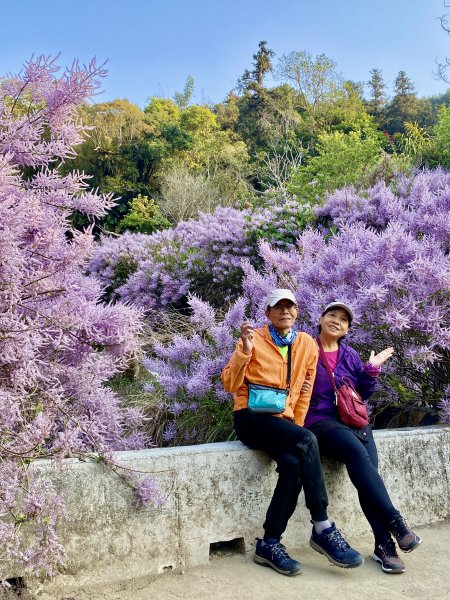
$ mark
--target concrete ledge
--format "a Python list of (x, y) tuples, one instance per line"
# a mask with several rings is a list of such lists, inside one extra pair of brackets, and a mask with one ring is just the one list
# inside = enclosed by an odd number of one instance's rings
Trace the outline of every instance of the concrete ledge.
[[(137, 509), (133, 495), (120, 479), (97, 463), (66, 460), (62, 471), (46, 460), (39, 464), (40, 471), (49, 474), (66, 503), (68, 510), (68, 520), (60, 534), (68, 556), (66, 568), (52, 581), (45, 584), (46, 590), (68, 588), (136, 579), (164, 572), (204, 564), (209, 561), (210, 544), (235, 540), (237, 546), (250, 544), (261, 532), (265, 514), (277, 477), (273, 463), (264, 453), (251, 451), (238, 442), (117, 453), (118, 462), (125, 467), (151, 473), (168, 496), (166, 504), (159, 509)], [(450, 427), (431, 427), (417, 429), (376, 431), (375, 435), (380, 457), (380, 470), (395, 506), (416, 526), (444, 521), (450, 515)], [(360, 508), (356, 493), (342, 465), (328, 460), (324, 465), (330, 500), (329, 515), (350, 538), (370, 531)], [(309, 515), (302, 495), (297, 509), (283, 538), (290, 548), (297, 548), (309, 540), (310, 530)], [(36, 587), (37, 581), (9, 566), (1, 578), (24, 576), (29, 587)]]

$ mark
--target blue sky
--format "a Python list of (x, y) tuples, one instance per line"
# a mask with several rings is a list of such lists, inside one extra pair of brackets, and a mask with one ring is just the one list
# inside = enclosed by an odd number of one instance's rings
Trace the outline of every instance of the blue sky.
[(245, 68), (249, 68), (259, 41), (265, 39), (278, 56), (292, 51), (306, 50), (313, 55), (324, 53), (338, 63), (338, 69), (346, 79), (366, 82), (371, 68), (380, 68), (390, 89), (399, 70), (404, 70), (414, 83), (419, 97), (443, 93), (450, 85), (435, 79), (435, 60), (450, 55), (450, 37), (441, 29), (438, 18), (450, 9), (446, 9), (444, 0), (199, 0), (121, 0), (2, 0), (0, 15), (0, 74), (15, 73), (32, 54), (61, 54), (60, 63), (67, 66), (75, 57), (86, 63), (94, 55), (101, 61), (108, 59), (109, 76), (103, 82), (103, 93), (96, 101), (126, 98), (142, 107), (151, 95), (172, 96), (183, 89), (187, 76), (191, 75), (195, 82), (195, 102), (218, 102), (223, 100)]

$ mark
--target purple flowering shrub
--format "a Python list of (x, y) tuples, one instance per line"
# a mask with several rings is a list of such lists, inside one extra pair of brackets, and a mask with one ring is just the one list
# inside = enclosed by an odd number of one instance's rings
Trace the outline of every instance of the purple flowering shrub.
[(444, 394), (441, 400), (438, 405), (441, 412), (441, 421), (447, 424), (450, 424), (450, 385), (447, 385), (444, 389)]
[(99, 303), (103, 288), (97, 278), (85, 275), (84, 270), (94, 242), (90, 231), (78, 232), (71, 225), (69, 218), (75, 210), (95, 218), (104, 215), (112, 205), (112, 197), (91, 192), (82, 173), (60, 176), (57, 164), (74, 154), (73, 147), (82, 141), (84, 129), (78, 120), (76, 110), (95, 90), (104, 71), (93, 62), (83, 68), (76, 62), (57, 79), (55, 62), (43, 57), (28, 62), (20, 75), (0, 82), (0, 325), (1, 354), (0, 361), (0, 563), (18, 564), (23, 568), (51, 574), (65, 556), (54, 528), (64, 508), (49, 482), (37, 476), (34, 458), (59, 458), (95, 452), (101, 460), (117, 471), (111, 451), (146, 447), (150, 442), (141, 430), (141, 410), (121, 408), (118, 397), (107, 385), (109, 378), (125, 368), (138, 349), (138, 335), (142, 328), (139, 311), (123, 304), (107, 305)]
[(108, 301), (118, 299), (117, 288), (126, 283), (128, 279), (148, 257), (151, 253), (153, 237), (143, 234), (126, 231), (118, 237), (104, 235), (93, 248), (92, 256), (87, 268), (87, 274), (95, 276), (101, 283), (103, 287), (103, 300)]
[[(145, 363), (155, 377), (154, 385), (164, 392), (172, 418), (165, 432), (167, 443), (193, 442), (194, 432), (185, 426), (198, 410), (198, 396), (220, 406), (225, 400), (219, 380), (220, 371), (231, 354), (245, 307), (250, 318), (259, 326), (265, 321), (263, 300), (273, 287), (292, 287), (299, 301), (299, 327), (315, 336), (319, 317), (325, 305), (332, 300), (341, 299), (350, 303), (355, 311), (355, 323), (349, 335), (350, 341), (360, 352), (363, 359), (368, 359), (372, 347), (376, 352), (392, 344), (396, 350), (395, 356), (384, 368), (373, 403), (375, 409), (390, 403), (432, 405), (440, 408), (442, 420), (449, 422), (448, 382), (450, 378), (450, 263), (448, 245), (450, 175), (439, 169), (417, 173), (414, 177), (400, 177), (392, 190), (381, 183), (357, 196), (352, 188), (345, 188), (330, 195), (318, 214), (328, 219), (329, 228), (305, 229), (298, 237), (297, 244), (277, 246), (259, 237), (257, 257), (243, 254), (241, 265), (243, 272), (241, 296), (233, 309), (238, 317), (232, 331), (225, 330), (229, 343), (222, 342), (222, 357), (214, 341), (218, 320), (211, 305), (202, 304), (201, 317), (197, 316), (200, 306), (190, 303), (193, 318), (202, 329), (193, 336), (174, 337), (169, 346), (156, 345), (154, 357)], [(203, 433), (195, 441), (205, 440)]]
[(194, 295), (189, 295), (188, 302), (191, 312), (190, 319), (191, 331), (185, 335), (175, 335), (169, 344), (155, 343), (152, 349), (152, 355), (144, 359), (143, 363), (150, 375), (151, 381), (144, 389), (148, 392), (162, 392), (162, 402), (166, 418), (162, 439), (166, 445), (179, 445), (210, 442), (233, 438), (232, 409), (229, 395), (224, 391), (220, 379), (221, 372), (233, 351), (239, 335), (240, 326), (244, 318), (247, 300), (239, 297), (223, 317), (219, 318), (211, 306)]
[(435, 239), (447, 254), (450, 250), (450, 177), (450, 172), (439, 169), (418, 171), (414, 176), (398, 175), (393, 185), (388, 186), (382, 181), (365, 192), (357, 191), (351, 186), (336, 191), (329, 195), (324, 205), (315, 209), (317, 215), (338, 226), (341, 222), (346, 224), (361, 223), (378, 231), (384, 230), (390, 222), (400, 222), (408, 232), (412, 233), (416, 238), (431, 237)]
[[(415, 358), (420, 353), (428, 367), (419, 369), (419, 373), (414, 373), (414, 368), (419, 368), (416, 360), (411, 360), (409, 370), (404, 362), (401, 372), (408, 371), (408, 380), (415, 380), (420, 388), (422, 397), (442, 397), (444, 384), (450, 379), (450, 354), (448, 346), (448, 305), (449, 299), (448, 264), (450, 248), (450, 173), (440, 168), (418, 171), (412, 176), (398, 175), (392, 186), (388, 187), (382, 182), (363, 193), (358, 193), (351, 187), (336, 191), (328, 197), (326, 203), (316, 210), (316, 215), (338, 229), (344, 222), (348, 225), (360, 223), (379, 232), (386, 231), (390, 224), (399, 224), (415, 240), (423, 243), (424, 253), (417, 252), (418, 262), (413, 265), (417, 276), (416, 288), (404, 272), (402, 276), (412, 299), (419, 288), (421, 294), (415, 300), (425, 313), (421, 317), (423, 328), (418, 330), (414, 323), (409, 323), (408, 316), (396, 314), (398, 321), (404, 319), (404, 343), (397, 342), (399, 351), (405, 350), (405, 359), (411, 358), (412, 346)], [(403, 398), (408, 395), (401, 377), (389, 377), (391, 387), (390, 395), (392, 399), (400, 394)], [(430, 246), (436, 246), (435, 264), (430, 265), (425, 271), (420, 266), (428, 260)], [(439, 296), (434, 294), (436, 276), (440, 281), (443, 287)], [(442, 416), (448, 423), (448, 415), (442, 410)], [(430, 285), (428, 297), (422, 293)], [(413, 346), (408, 343), (414, 338)], [(397, 294), (402, 294), (400, 286)], [(433, 322), (437, 317), (439, 324)], [(430, 346), (430, 339), (435, 341)], [(436, 304), (439, 308), (436, 315)]]
[(308, 206), (303, 206), (292, 200), (288, 200), (279, 205), (240, 210), (229, 207), (218, 207), (213, 214), (201, 213), (198, 218), (180, 222), (174, 229), (157, 232), (149, 236), (127, 233), (118, 238), (103, 238), (94, 250), (88, 271), (100, 278), (111, 297), (117, 298), (149, 311), (154, 308), (184, 306), (188, 292), (197, 294), (209, 300), (213, 306), (219, 306), (225, 301), (235, 299), (240, 293), (243, 273), (241, 266), (242, 257), (247, 257), (253, 264), (258, 265), (258, 239), (268, 239), (279, 247), (290, 247), (313, 216)]

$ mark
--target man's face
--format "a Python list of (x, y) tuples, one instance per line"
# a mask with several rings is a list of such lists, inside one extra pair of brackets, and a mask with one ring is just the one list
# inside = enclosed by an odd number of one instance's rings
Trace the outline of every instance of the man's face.
[(294, 324), (298, 314), (298, 308), (293, 302), (287, 299), (282, 299), (273, 307), (268, 307), (265, 314), (277, 331), (283, 333), (287, 333)]

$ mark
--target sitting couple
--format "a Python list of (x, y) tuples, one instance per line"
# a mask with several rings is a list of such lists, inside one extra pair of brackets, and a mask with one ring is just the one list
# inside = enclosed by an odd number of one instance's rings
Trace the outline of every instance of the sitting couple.
[[(393, 353), (393, 347), (376, 354), (372, 351), (367, 362), (363, 363), (356, 351), (343, 341), (352, 323), (353, 311), (344, 302), (333, 302), (324, 308), (319, 323), (319, 335), (317, 341), (307, 334), (298, 332), (293, 327), (298, 315), (297, 301), (292, 292), (286, 289), (274, 289), (265, 301), (265, 314), (270, 324), (255, 330), (249, 322), (242, 323), (239, 343), (222, 373), (224, 389), (234, 394), (234, 425), (238, 439), (250, 448), (266, 451), (277, 464), (278, 480), (266, 514), (263, 539), (257, 539), (254, 561), (261, 565), (268, 566), (285, 575), (294, 575), (302, 572), (301, 564), (289, 556), (280, 540), (295, 509), (302, 488), (313, 525), (310, 543), (313, 549), (327, 557), (332, 564), (346, 568), (358, 567), (364, 560), (361, 554), (350, 547), (327, 513), (328, 498), (319, 453), (345, 463), (349, 477), (357, 490), (361, 507), (373, 531), (375, 542), (373, 558), (385, 573), (403, 573), (406, 567), (397, 554), (396, 545), (404, 552), (411, 552), (422, 541), (409, 527), (399, 511), (394, 507), (378, 470), (377, 450), (370, 425), (358, 429), (343, 424), (336, 411), (334, 390), (330, 370), (338, 383), (346, 377), (365, 401), (371, 396), (382, 365)], [(249, 382), (264, 387), (289, 389), (281, 414), (267, 414), (248, 407)], [(318, 343), (322, 349), (319, 358)]]

